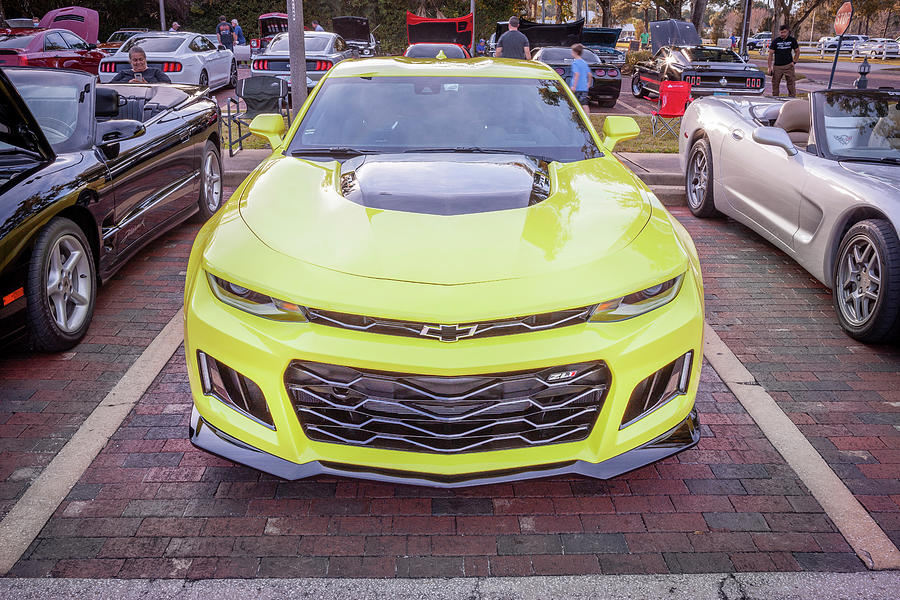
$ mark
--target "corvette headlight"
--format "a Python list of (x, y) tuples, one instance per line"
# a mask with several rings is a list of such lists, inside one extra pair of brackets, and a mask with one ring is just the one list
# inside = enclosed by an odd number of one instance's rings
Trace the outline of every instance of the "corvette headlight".
[(207, 273), (211, 289), (218, 299), (224, 303), (254, 315), (278, 321), (307, 322), (307, 320), (304, 307), (296, 304), (271, 297)]
[(625, 320), (649, 312), (666, 304), (677, 296), (684, 278), (684, 273), (672, 279), (631, 294), (609, 301), (600, 303), (594, 310), (589, 320), (591, 322), (611, 322)]

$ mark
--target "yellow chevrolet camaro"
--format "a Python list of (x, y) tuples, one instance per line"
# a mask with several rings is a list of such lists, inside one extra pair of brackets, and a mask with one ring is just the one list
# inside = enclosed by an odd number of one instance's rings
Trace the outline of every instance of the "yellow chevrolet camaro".
[(382, 58), (337, 64), (317, 86), (287, 133), (280, 116), (260, 115), (251, 126), (275, 148), (198, 234), (190, 259), (185, 296), (185, 345), (194, 405), (190, 435), (195, 446), (289, 480), (324, 474), (447, 487), (566, 474), (608, 478), (666, 457), (696, 444), (700, 433), (694, 403), (702, 360), (703, 293), (697, 254), (689, 235), (647, 188), (610, 153), (616, 142), (639, 135), (636, 123), (628, 117), (608, 117), (599, 137), (561, 78), (544, 64), (498, 59), (459, 60)]

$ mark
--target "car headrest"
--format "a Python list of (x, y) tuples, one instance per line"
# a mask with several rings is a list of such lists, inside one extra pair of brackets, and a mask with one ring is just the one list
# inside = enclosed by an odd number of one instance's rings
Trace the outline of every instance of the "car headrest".
[(775, 122), (775, 126), (784, 129), (787, 133), (796, 132), (809, 132), (811, 124), (810, 121), (810, 105), (808, 99), (796, 99), (785, 102), (780, 109), (778, 117)]
[(115, 89), (98, 87), (95, 90), (95, 117), (114, 117), (118, 115), (119, 109), (119, 94)]

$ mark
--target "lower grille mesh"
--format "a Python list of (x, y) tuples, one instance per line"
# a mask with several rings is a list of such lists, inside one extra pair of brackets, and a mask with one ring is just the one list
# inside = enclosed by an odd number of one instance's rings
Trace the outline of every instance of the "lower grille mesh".
[(608, 386), (609, 375), (604, 363), (599, 361), (554, 367), (533, 371), (450, 377), (382, 372), (303, 361), (292, 361), (285, 374), (285, 383), (305, 433), (311, 440), (386, 449), (441, 453), (457, 453), (507, 449), (583, 440), (587, 437), (601, 408)]

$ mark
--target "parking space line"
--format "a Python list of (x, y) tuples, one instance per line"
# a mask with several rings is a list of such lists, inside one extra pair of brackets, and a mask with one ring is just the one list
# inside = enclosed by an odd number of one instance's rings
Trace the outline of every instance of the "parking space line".
[(35, 480), (0, 523), (0, 577), (6, 575), (37, 536), (54, 512), (122, 423), (134, 406), (164, 367), (183, 340), (183, 308), (171, 319), (82, 424), (72, 437)]
[(751, 374), (711, 327), (706, 323), (704, 354), (721, 378), (735, 395), (769, 440), (810, 491), (865, 565), (871, 570), (900, 569), (900, 552), (870, 515), (807, 439), (763, 387), (756, 383)]

